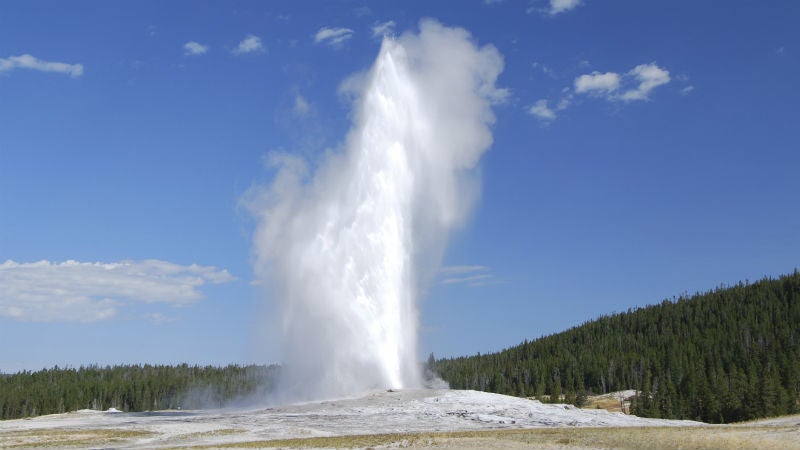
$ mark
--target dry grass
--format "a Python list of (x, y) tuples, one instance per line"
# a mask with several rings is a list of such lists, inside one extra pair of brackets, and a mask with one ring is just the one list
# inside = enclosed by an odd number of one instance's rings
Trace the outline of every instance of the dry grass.
[[(767, 448), (780, 450), (800, 449), (800, 426), (740, 426), (609, 428), (559, 428), (420, 433), (404, 433), (306, 438), (224, 443), (208, 445), (191, 445), (176, 447), (183, 449), (232, 448), (396, 448), (481, 449), (557, 449), (586, 450), (590, 449), (681, 450), (738, 450)], [(0, 448), (39, 448), (68, 447), (79, 448), (123, 443), (133, 439), (151, 436), (151, 433), (134, 430), (60, 430), (48, 429), (0, 434)], [(181, 437), (191, 440), (214, 436), (232, 436), (242, 431), (234, 429), (224, 429), (211, 432), (190, 434)]]
[[(181, 449), (237, 448), (292, 448), (297, 449), (320, 448), (425, 448), (448, 449), (549, 449), (572, 450), (622, 449), (639, 450), (716, 450), (774, 449), (781, 450), (800, 449), (800, 424), (795, 416), (768, 426), (759, 423), (713, 426), (688, 427), (553, 428), (416, 433), (401, 433), (303, 438), (241, 442), (243, 430), (233, 428), (180, 435), (177, 441), (163, 441), (162, 445), (173, 445)], [(138, 430), (98, 429), (75, 430), (41, 429), (0, 433), (0, 448), (79, 448), (133, 445), (137, 439), (159, 436), (153, 433)], [(221, 437), (221, 442), (211, 444), (208, 438)]]
[(360, 435), (302, 438), (258, 441), (202, 446), (193, 446), (188, 448), (195, 449), (228, 448), (283, 448), (310, 449), (317, 448), (366, 448), (392, 446), (405, 447), (417, 447), (421, 444), (435, 444), (430, 438), (430, 434), (416, 434), (394, 433), (392, 434)]
[(0, 448), (6, 449), (21, 448), (73, 447), (83, 447), (119, 443), (129, 440), (151, 436), (153, 433), (137, 430), (102, 429), (72, 430), (49, 429), (40, 429), (36, 430), (19, 431), (0, 433)]
[[(627, 414), (629, 413), (630, 401), (622, 401), (611, 394), (589, 396), (585, 404), (580, 408), (587, 409), (604, 409), (613, 412), (623, 412)], [(526, 397), (530, 400), (538, 400), (544, 403), (549, 403), (552, 398), (548, 395), (544, 395), (539, 397)], [(563, 403), (565, 402), (565, 395), (561, 395), (559, 401)], [(623, 411), (623, 405), (625, 409)]]
[(227, 436), (244, 433), (247, 430), (238, 429), (220, 429), (202, 432), (198, 432), (183, 434), (179, 435), (178, 438), (184, 440), (196, 440), (209, 437), (223, 436)]
[(684, 428), (666, 427), (653, 428), (564, 428), (537, 430), (525, 430), (514, 432), (501, 432), (496, 435), (496, 439), (516, 441), (527, 444), (550, 445), (556, 444), (578, 448), (604, 448), (654, 450), (667, 449), (697, 450), (704, 449), (756, 449), (760, 448), (781, 449), (800, 449), (800, 432), (796, 429), (782, 435), (775, 433), (775, 429), (766, 429), (761, 427), (734, 429), (730, 427), (688, 427)]
[(587, 402), (581, 407), (585, 409), (604, 409), (611, 412), (621, 412), (626, 414), (630, 414), (630, 409), (632, 393), (620, 392), (613, 392), (613, 393), (591, 396), (587, 397)]
[(210, 448), (372, 448), (380, 447), (423, 448), (461, 448), (468, 449), (489, 448), (625, 449), (638, 450), (697, 450), (718, 449), (723, 450), (768, 449), (800, 449), (800, 427), (748, 427), (710, 426), (704, 427), (602, 428), (562, 428), (425, 433), (409, 434), (388, 434), (272, 440), (206, 446), (188, 447), (193, 449)]
[[(607, 410), (611, 412), (623, 412), (622, 407), (623, 404), (620, 400), (608, 397), (607, 396), (601, 397), (590, 397), (587, 402), (582, 408), (587, 409), (603, 409)], [(625, 412), (627, 413), (627, 408)]]

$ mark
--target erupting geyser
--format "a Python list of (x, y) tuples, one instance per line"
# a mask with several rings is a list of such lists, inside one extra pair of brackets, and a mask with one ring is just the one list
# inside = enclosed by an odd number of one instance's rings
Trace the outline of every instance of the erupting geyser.
[(255, 270), (269, 288), (281, 314), (287, 386), (293, 397), (320, 398), (346, 394), (372, 388), (414, 387), (421, 385), (420, 362), (417, 353), (418, 315), (416, 303), (439, 264), (450, 231), (464, 220), (478, 192), (479, 179), (474, 169), (482, 153), (491, 145), (492, 103), (502, 101), (506, 92), (493, 86), (504, 62), (494, 46), (476, 47), (465, 30), (445, 27), (432, 20), (423, 20), (418, 34), (407, 33), (398, 38), (384, 38), (377, 61), (360, 80), (354, 105), (354, 124), (341, 151), (328, 155), (311, 169), (299, 157), (272, 154), (271, 162), (279, 168), (270, 187), (252, 190), (247, 204), (259, 223), (254, 238)]

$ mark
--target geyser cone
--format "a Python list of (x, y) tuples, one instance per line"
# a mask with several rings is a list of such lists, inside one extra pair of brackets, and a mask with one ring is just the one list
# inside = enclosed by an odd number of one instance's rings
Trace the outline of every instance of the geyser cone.
[(439, 263), (449, 232), (463, 220), (477, 191), (471, 171), (491, 142), (491, 101), (503, 95), (493, 84), (502, 67), (502, 59), (493, 47), (476, 48), (464, 30), (447, 28), (432, 21), (422, 21), (419, 34), (405, 34), (399, 40), (385, 39), (375, 64), (365, 78), (355, 104), (354, 125), (347, 138), (343, 152), (327, 157), (310, 176), (303, 161), (284, 155), (273, 155), (273, 161), (281, 166), (270, 188), (252, 191), (248, 206), (260, 222), (255, 237), (256, 271), (272, 289), (270, 297), (280, 303), (288, 386), (293, 395), (317, 398), (351, 393), (372, 388), (415, 387), (421, 384), (417, 346), (418, 323), (416, 301)]

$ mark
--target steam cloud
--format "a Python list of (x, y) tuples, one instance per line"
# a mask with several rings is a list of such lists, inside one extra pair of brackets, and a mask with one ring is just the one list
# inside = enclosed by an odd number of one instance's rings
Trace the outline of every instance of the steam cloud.
[(254, 268), (258, 277), (269, 287), (280, 312), (285, 366), (289, 383), (285, 388), (295, 398), (325, 398), (375, 388), (415, 387), (422, 384), (417, 348), (418, 320), (417, 301), (436, 272), (450, 232), (464, 222), (479, 191), (479, 178), (474, 167), (492, 142), (490, 127), (494, 120), (490, 105), (504, 100), (508, 92), (495, 87), (495, 81), (503, 67), (503, 58), (493, 46), (476, 47), (467, 30), (445, 27), (434, 20), (422, 20), (419, 33), (406, 33), (397, 39), (385, 37), (373, 67), (361, 78), (354, 104), (353, 125), (340, 152), (328, 154), (313, 169), (299, 157), (272, 153), (269, 161), (277, 168), (271, 186), (251, 189), (245, 203), (258, 222), (254, 237)]

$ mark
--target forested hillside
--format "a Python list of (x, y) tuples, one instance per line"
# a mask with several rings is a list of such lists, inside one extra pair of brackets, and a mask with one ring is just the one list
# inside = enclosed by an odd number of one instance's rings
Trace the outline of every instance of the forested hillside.
[(437, 360), (433, 367), (454, 389), (474, 389), (521, 396), (566, 396), (566, 401), (578, 403), (582, 395), (629, 389), (642, 391), (632, 405), (632, 413), (650, 417), (693, 419), (714, 423), (722, 423), (798, 412), (800, 397), (800, 274), (796, 269), (793, 274), (749, 284), (744, 283), (706, 293), (600, 318), (558, 334), (544, 337), (492, 354)]
[(265, 394), (276, 382), (280, 366), (254, 366), (200, 367), (183, 364), (178, 366), (129, 365), (109, 367), (54, 368), (35, 372), (28, 371), (9, 375), (0, 375), (0, 418), (7, 419), (88, 409), (104, 410), (110, 408), (126, 411), (142, 411), (168, 409), (221, 407), (232, 401), (244, 401), (254, 395)]
[[(791, 275), (725, 288), (604, 317), (565, 331), (492, 354), (428, 361), (428, 368), (440, 374), (454, 389), (473, 389), (514, 395), (556, 398), (579, 404), (585, 394), (634, 389), (642, 392), (632, 404), (632, 413), (652, 417), (695, 419), (718, 423), (800, 412), (800, 273), (796, 270)], [(276, 383), (280, 366), (252, 366), (204, 367), (183, 365), (177, 366), (132, 365), (109, 367), (56, 368), (39, 371), (0, 375), (0, 418), (6, 419), (87, 409), (138, 411), (181, 408), (217, 407), (252, 397), (264, 396)]]

